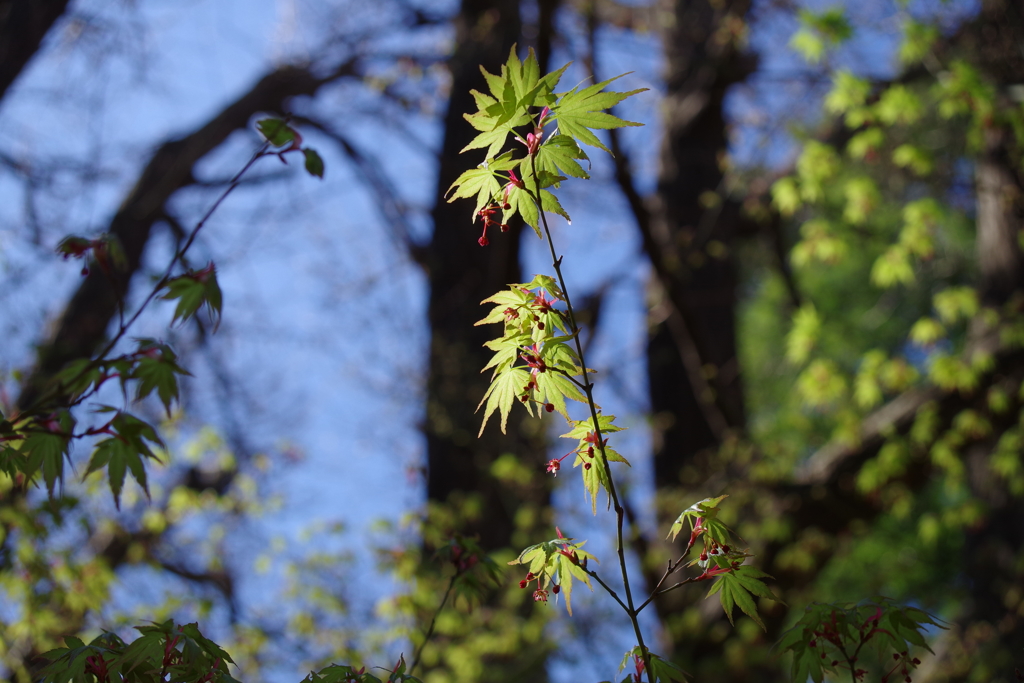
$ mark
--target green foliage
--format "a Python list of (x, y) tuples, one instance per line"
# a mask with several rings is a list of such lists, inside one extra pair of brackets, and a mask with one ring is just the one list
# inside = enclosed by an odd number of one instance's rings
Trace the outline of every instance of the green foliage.
[(754, 597), (760, 597), (778, 601), (778, 599), (760, 579), (769, 576), (751, 565), (737, 565), (747, 555), (726, 553), (725, 555), (714, 556), (712, 560), (716, 566), (708, 571), (709, 575), (715, 576), (716, 571), (722, 571), (708, 593), (708, 597), (718, 592), (722, 606), (731, 623), (733, 623), (733, 607), (738, 606), (742, 612), (755, 621), (763, 630), (767, 630), (758, 613)]
[[(487, 147), (487, 159), (480, 166), (463, 173), (449, 189), (450, 202), (460, 197), (476, 199), (475, 216), (483, 219), (484, 230), (478, 244), (488, 246), (487, 228), (498, 225), (503, 232), (516, 214), (548, 241), (557, 278), (539, 274), (529, 283), (512, 285), (482, 302), (494, 306), (478, 324), (503, 324), (503, 336), (484, 345), (495, 353), (483, 369), (492, 371), (491, 383), (480, 404), (484, 411), (481, 434), (491, 414), (499, 413), (503, 432), (514, 403), (523, 403), (532, 416), (535, 404), (565, 417), (572, 429), (562, 437), (576, 440), (577, 446), (563, 457), (549, 461), (546, 471), (557, 475), (563, 460), (571, 455), (581, 471), (584, 488), (597, 515), (597, 494), (603, 488), (617, 515), (617, 535), (623, 583), (628, 587), (626, 603), (586, 566), (590, 556), (559, 532), (558, 538), (526, 548), (511, 564), (529, 565), (521, 589), (536, 580), (535, 601), (546, 602), (550, 593), (566, 592), (566, 608), (571, 612), (570, 596), (574, 578), (589, 584), (593, 577), (612, 595), (629, 617), (639, 640), (634, 656), (638, 683), (646, 670), (649, 681), (680, 680), (680, 671), (645, 649), (637, 617), (653, 596), (637, 608), (629, 590), (629, 576), (623, 552), (623, 511), (609, 463), (629, 461), (610, 446), (608, 435), (620, 431), (611, 415), (603, 415), (593, 398), (592, 371), (586, 368), (576, 323), (544, 212), (567, 216), (547, 188), (556, 188), (569, 177), (585, 178), (589, 175), (578, 162), (587, 158), (580, 144), (607, 149), (593, 131), (635, 125), (604, 112), (634, 93), (602, 92), (613, 79), (564, 93), (553, 92), (563, 69), (541, 79), (533, 53), (521, 63), (513, 51), (498, 77), (484, 71), (492, 95), (473, 92), (479, 111), (466, 117), (480, 133), (465, 150)], [(669, 534), (674, 538), (688, 520), (692, 537), (682, 557), (670, 564), (663, 580), (683, 566), (685, 556), (699, 537), (703, 539), (703, 552), (687, 566), (701, 565), (701, 574), (673, 586), (717, 578), (709, 594), (718, 593), (730, 621), (735, 605), (761, 625), (753, 598), (777, 599), (760, 579), (767, 575), (743, 564), (748, 554), (731, 548), (728, 529), (717, 520), (716, 507), (724, 497), (703, 500), (680, 515)], [(823, 147), (802, 157), (802, 191), (827, 180), (836, 164), (835, 152)], [(570, 419), (565, 399), (586, 403), (591, 415), (583, 420)], [(510, 134), (526, 149), (521, 159), (501, 149)], [(792, 189), (779, 184), (775, 200), (795, 208)], [(559, 133), (548, 137), (544, 127), (554, 121)], [(535, 116), (530, 108), (542, 108)], [(526, 126), (525, 135), (515, 129)], [(495, 216), (502, 211), (500, 225)]]
[(808, 62), (814, 64), (821, 61), (827, 49), (835, 47), (850, 39), (854, 31), (846, 18), (843, 8), (835, 7), (819, 12), (804, 10), (799, 11), (800, 28), (790, 40), (790, 46)]
[[(9, 476), (23, 474), (30, 481), (40, 471), (50, 495), (64, 475), (63, 463), (73, 440), (86, 437), (105, 436), (96, 442), (85, 475), (106, 468), (111, 491), (118, 508), (126, 475), (128, 471), (148, 495), (145, 460), (156, 459), (150, 445), (163, 446), (152, 425), (123, 410), (101, 405), (96, 414), (113, 416), (104, 424), (75, 434), (74, 419), (67, 410), (47, 414), (43, 405), (25, 411), (17, 428), (13, 425), (0, 453), (0, 465)], [(56, 374), (45, 400), (70, 401), (72, 408), (91, 397), (109, 380), (116, 378), (126, 399), (130, 386), (134, 386), (136, 400), (143, 400), (155, 393), (170, 417), (172, 404), (179, 399), (179, 377), (190, 374), (178, 364), (176, 354), (167, 344), (151, 339), (138, 339), (136, 351), (118, 356), (107, 356), (117, 340), (124, 336), (141, 311), (122, 324), (114, 339), (97, 359), (76, 359)], [(177, 302), (172, 323), (185, 322), (194, 317), (201, 308), (205, 307), (217, 328), (222, 310), (222, 296), (214, 264), (210, 263), (205, 268), (170, 278), (171, 269), (144, 302), (143, 308), (158, 294), (163, 299)], [(116, 239), (105, 235), (93, 240), (68, 236), (56, 250), (65, 257), (82, 257), (90, 252), (108, 278), (125, 263), (123, 251)], [(300, 148), (301, 135), (281, 119), (263, 119), (256, 125), (271, 146), (287, 148), (275, 153), (283, 160), (285, 153), (295, 150), (304, 151), (307, 168), (312, 174), (322, 176), (324, 165), (314, 150)], [(202, 224), (201, 220), (186, 243), (186, 250)], [(237, 180), (223, 193), (221, 200), (237, 185)], [(175, 255), (171, 268), (180, 260), (183, 252)], [(260, 149), (252, 161), (266, 154)]]
[[(486, 244), (486, 230), (498, 209), (502, 211), (502, 227), (518, 215), (540, 235), (539, 211), (548, 211), (570, 219), (548, 187), (557, 187), (566, 177), (589, 178), (579, 161), (588, 159), (580, 144), (607, 149), (593, 131), (641, 124), (623, 120), (605, 111), (645, 88), (623, 93), (603, 91), (612, 79), (583, 88), (578, 87), (556, 94), (555, 89), (567, 66), (541, 77), (536, 58), (531, 49), (526, 60), (520, 62), (514, 47), (498, 76), (482, 69), (491, 95), (472, 90), (478, 109), (476, 113), (463, 115), (479, 133), (462, 151), (486, 148), (485, 163), (460, 175), (448, 190), (448, 200), (476, 197), (474, 216), (484, 217), (485, 235), (480, 243)], [(510, 135), (525, 148), (526, 157), (513, 158), (513, 151), (501, 153)], [(545, 127), (555, 123), (558, 132), (545, 140)], [(528, 132), (516, 131), (525, 126)]]
[(222, 305), (222, 294), (216, 276), (215, 266), (211, 263), (205, 268), (197, 272), (193, 271), (169, 280), (166, 284), (167, 291), (162, 298), (166, 300), (178, 300), (172, 324), (180, 320), (184, 322), (193, 317), (200, 308), (205, 306), (214, 320), (215, 325), (219, 324)]
[(273, 147), (286, 147), (301, 139), (296, 130), (289, 126), (285, 120), (273, 118), (259, 120), (256, 125), (259, 131)]
[(575, 140), (611, 153), (592, 131), (598, 129), (609, 129), (627, 126), (638, 126), (642, 124), (624, 120), (604, 112), (628, 97), (647, 90), (644, 88), (622, 93), (616, 92), (602, 92), (607, 85), (622, 76), (618, 76), (580, 90), (578, 87), (564, 94), (557, 95), (558, 99), (552, 109), (552, 114), (561, 132)]
[(668, 538), (674, 542), (685, 525), (689, 523), (692, 535), (690, 545), (702, 533), (712, 540), (720, 544), (728, 544), (729, 530), (718, 518), (718, 506), (728, 495), (723, 495), (716, 498), (708, 498), (698, 502), (682, 512), (670, 527)]
[(585, 489), (592, 503), (592, 510), (596, 515), (597, 496), (599, 489), (604, 489), (608, 495), (608, 505), (611, 506), (611, 474), (599, 456), (603, 455), (607, 462), (620, 462), (629, 465), (628, 461), (621, 454), (607, 446), (608, 438), (601, 439), (599, 435), (614, 433), (624, 429), (613, 424), (615, 417), (598, 413), (596, 426), (593, 417), (580, 421), (569, 420), (572, 430), (561, 437), (578, 440), (577, 448), (572, 452), (575, 456), (573, 466), (580, 467)]
[(522, 551), (516, 559), (507, 563), (511, 565), (525, 565), (529, 568), (526, 577), (520, 584), (521, 589), (536, 580), (537, 588), (534, 592), (534, 601), (547, 602), (549, 590), (556, 595), (564, 593), (567, 612), (572, 615), (571, 596), (574, 578), (581, 581), (591, 589), (590, 576), (586, 568), (589, 560), (597, 561), (595, 557), (581, 548), (587, 541), (575, 543), (574, 539), (563, 537), (557, 527), (558, 538), (530, 546)]
[(823, 681), (826, 673), (838, 676), (839, 669), (850, 671), (856, 680), (863, 680), (869, 671), (861, 667), (863, 661), (859, 656), (864, 646), (870, 643), (884, 657), (891, 653), (892, 659), (884, 659), (882, 681), (904, 680), (921, 662), (908, 654), (914, 645), (931, 651), (923, 637), (928, 627), (946, 628), (924, 611), (911, 607), (902, 606), (887, 598), (880, 597), (858, 603), (813, 604), (806, 608), (804, 615), (791, 629), (784, 634), (778, 644), (779, 651), (793, 653), (792, 676), (797, 681), (812, 680), (816, 683)]
[(145, 465), (145, 459), (158, 460), (148, 444), (164, 445), (152, 426), (132, 415), (104, 405), (98, 412), (105, 413), (113, 413), (113, 417), (100, 431), (111, 436), (98, 442), (86, 471), (86, 475), (106, 467), (110, 486), (116, 505), (120, 508), (120, 498), (127, 470), (149, 496), (149, 492)]
[(295, 151), (302, 152), (304, 167), (308, 174), (323, 179), (325, 168), (323, 160), (314, 149), (302, 146), (303, 139), (298, 130), (291, 126), (287, 119), (267, 118), (257, 121), (257, 129), (266, 140), (269, 146), (283, 148), (275, 153), (283, 163), (287, 163), (286, 154)]
[(919, 62), (929, 54), (935, 41), (939, 36), (939, 31), (937, 26), (910, 20), (905, 23), (903, 41), (899, 49), (899, 58), (904, 64), (909, 65)]
[(826, 111), (835, 114), (842, 114), (853, 109), (864, 105), (871, 90), (870, 84), (866, 79), (858, 77), (848, 71), (840, 70), (833, 75), (833, 88), (825, 98), (824, 105)]
[(322, 179), (324, 175), (325, 167), (323, 160), (315, 150), (307, 148), (303, 150), (304, 158), (304, 166), (307, 172), (312, 175)]
[(129, 644), (113, 633), (103, 633), (88, 644), (77, 638), (65, 637), (66, 647), (52, 650), (42, 656), (50, 662), (41, 672), (41, 683), (94, 683), (98, 681), (122, 680), (128, 683), (162, 683), (166, 681), (185, 683), (238, 683), (227, 671), (232, 659), (220, 646), (202, 635), (196, 623), (179, 625), (170, 620), (163, 623), (135, 628), (142, 634)]

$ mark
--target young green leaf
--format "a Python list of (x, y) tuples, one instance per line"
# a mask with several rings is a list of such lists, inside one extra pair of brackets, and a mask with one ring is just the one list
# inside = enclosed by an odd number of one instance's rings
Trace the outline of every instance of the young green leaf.
[(257, 129), (272, 146), (277, 147), (284, 147), (290, 145), (298, 139), (298, 133), (283, 120), (275, 118), (268, 118), (257, 121)]
[(319, 154), (314, 150), (310, 148), (303, 149), (305, 170), (310, 174), (323, 179), (325, 167), (323, 161)]
[(179, 319), (183, 322), (194, 316), (201, 307), (205, 306), (214, 322), (215, 328), (219, 325), (222, 306), (222, 293), (217, 280), (215, 265), (211, 262), (204, 268), (198, 271), (192, 271), (168, 281), (165, 286), (167, 291), (161, 298), (165, 300), (178, 300), (172, 324), (176, 323)]
[[(512, 406), (523, 392), (525, 387), (530, 380), (530, 373), (522, 368), (510, 368), (495, 377), (477, 408), (477, 410), (486, 403), (483, 420), (479, 434), (482, 434), (489, 418), (495, 411), (499, 411), (501, 416), (501, 431), (505, 433), (508, 415), (511, 411)], [(526, 404), (528, 411), (530, 406)]]
[(86, 476), (104, 467), (108, 469), (108, 480), (115, 502), (118, 508), (126, 474), (128, 470), (149, 497), (147, 474), (143, 458), (160, 461), (151, 449), (150, 444), (164, 446), (151, 425), (127, 413), (110, 408), (106, 409), (116, 413), (110, 424), (112, 436), (97, 443), (84, 476)]
[(648, 89), (643, 88), (625, 92), (602, 92), (605, 86), (623, 76), (618, 76), (580, 90), (576, 89), (560, 95), (556, 105), (552, 109), (552, 116), (557, 122), (561, 133), (569, 136), (579, 142), (611, 152), (593, 133), (591, 129), (610, 129), (628, 126), (640, 126), (640, 123), (627, 121), (604, 112), (628, 97)]

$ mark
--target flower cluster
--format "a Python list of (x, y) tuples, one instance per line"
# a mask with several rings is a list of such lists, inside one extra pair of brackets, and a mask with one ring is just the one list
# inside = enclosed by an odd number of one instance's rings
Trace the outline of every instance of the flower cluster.
[(506, 209), (510, 206), (507, 201), (503, 205), (491, 204), (478, 211), (478, 215), (483, 219), (483, 232), (478, 240), (478, 244), (483, 247), (489, 245), (489, 240), (487, 236), (487, 232), (489, 228), (494, 227), (500, 228), (501, 232), (507, 232), (509, 227), (506, 223), (502, 223), (494, 218), (502, 208)]
[(552, 584), (550, 591), (541, 587), (544, 574), (536, 575), (529, 571), (524, 579), (519, 582), (520, 589), (525, 589), (530, 582), (537, 581), (537, 587), (533, 593), (533, 600), (536, 602), (542, 602), (546, 603), (548, 600), (549, 593), (557, 595), (561, 590), (558, 584)]

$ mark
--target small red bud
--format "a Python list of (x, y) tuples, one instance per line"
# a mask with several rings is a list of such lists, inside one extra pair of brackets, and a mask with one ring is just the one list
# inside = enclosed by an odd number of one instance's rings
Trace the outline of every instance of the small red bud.
[(913, 662), (914, 665), (920, 665), (921, 663), (921, 661), (917, 658), (913, 658), (912, 662)]
[(831, 662), (831, 666), (835, 666), (839, 663), (838, 660), (832, 660)]
[(528, 572), (526, 579), (527, 581), (531, 581), (537, 577), (531, 572)]
[(555, 406), (551, 403), (546, 403), (544, 407), (546, 411), (550, 413), (554, 411), (555, 410)]
[(556, 585), (553, 586), (552, 591), (553, 593), (558, 594), (560, 591), (560, 586), (556, 584)]
[(486, 236), (482, 236), (478, 239), (478, 243), (481, 247), (485, 247), (489, 245), (489, 241), (487, 237)]
[(896, 660), (900, 659), (899, 658), (899, 654), (898, 653), (894, 653), (893, 655), (893, 659)]
[(527, 586), (528, 582), (527, 580), (521, 580), (519, 583), (520, 588), (523, 589)]
[(587, 470), (591, 469), (592, 466), (591, 463), (584, 463), (583, 467)]

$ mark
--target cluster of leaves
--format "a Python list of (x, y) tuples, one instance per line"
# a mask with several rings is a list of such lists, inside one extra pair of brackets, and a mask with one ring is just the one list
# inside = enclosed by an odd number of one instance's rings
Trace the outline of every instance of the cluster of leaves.
[(42, 656), (49, 662), (40, 673), (40, 683), (113, 683), (120, 680), (129, 683), (163, 683), (170, 681), (193, 683), (238, 683), (227, 670), (233, 659), (221, 647), (204, 636), (195, 623), (179, 625), (169, 620), (161, 624), (135, 627), (142, 634), (129, 644), (114, 633), (108, 632), (102, 634), (87, 644), (75, 637), (65, 637), (66, 647), (52, 650)]
[[(476, 198), (474, 218), (482, 218), (485, 229), (480, 244), (487, 245), (487, 229), (498, 222), (494, 217), (501, 210), (501, 228), (518, 215), (542, 236), (541, 215), (545, 210), (570, 219), (548, 188), (557, 188), (568, 176), (585, 179), (590, 176), (578, 161), (588, 159), (580, 144), (608, 150), (593, 131), (635, 125), (605, 111), (641, 89), (623, 93), (603, 91), (613, 79), (559, 93), (554, 90), (568, 65), (542, 77), (533, 51), (521, 62), (513, 48), (499, 76), (483, 70), (491, 95), (473, 91), (479, 111), (465, 117), (480, 133), (462, 152), (487, 147), (485, 163), (462, 174), (451, 187), (449, 202), (461, 197)], [(609, 461), (627, 462), (606, 446), (606, 439), (597, 436), (603, 431), (617, 431), (612, 416), (592, 416), (599, 424), (590, 426), (570, 420), (566, 400), (588, 403), (586, 373), (575, 345), (578, 333), (568, 312), (558, 306), (567, 298), (554, 277), (538, 274), (530, 283), (515, 284), (482, 302), (495, 304), (489, 314), (476, 324), (503, 323), (504, 334), (485, 345), (496, 353), (483, 370), (492, 369), (491, 383), (481, 402), (484, 412), (481, 434), (491, 414), (499, 412), (503, 432), (513, 405), (521, 402), (532, 415), (535, 406), (561, 414), (574, 429), (565, 436), (581, 440), (574, 466), (581, 466), (586, 489), (593, 500), (599, 487), (610, 491)], [(524, 156), (514, 158), (514, 151), (501, 151), (510, 136), (523, 146)], [(549, 463), (549, 471), (557, 472), (560, 460)], [(595, 446), (602, 455), (594, 468)], [(548, 135), (547, 127), (555, 126), (555, 134)]]
[(586, 542), (575, 543), (574, 539), (565, 537), (556, 527), (557, 538), (530, 546), (522, 551), (519, 556), (507, 564), (528, 566), (528, 571), (525, 577), (520, 583), (520, 588), (525, 588), (534, 581), (538, 585), (533, 594), (535, 602), (547, 602), (549, 591), (556, 595), (564, 593), (567, 611), (571, 615), (571, 596), (574, 578), (583, 582), (592, 590), (587, 565), (590, 559), (597, 561), (595, 557), (581, 548)]
[[(78, 422), (69, 407), (62, 407), (47, 414), (24, 413), (12, 419), (0, 421), (0, 432), (4, 440), (4, 448), (0, 452), (0, 470), (25, 486), (40, 474), (51, 496), (57, 483), (63, 481), (65, 461), (69, 460), (73, 440), (89, 437), (99, 437), (85, 475), (106, 467), (112, 492), (118, 505), (127, 469), (146, 491), (145, 460), (157, 460), (150, 444), (163, 448), (163, 444), (151, 425), (125, 410), (106, 405), (96, 405), (94, 413), (107, 416), (105, 423), (75, 432)], [(136, 350), (107, 360), (80, 359), (71, 363), (55, 376), (55, 382), (73, 407), (94, 395), (109, 380), (116, 379), (127, 402), (131, 387), (136, 400), (141, 400), (155, 393), (168, 411), (179, 394), (178, 377), (189, 374), (178, 365), (176, 356), (169, 346), (153, 339), (141, 339), (136, 341)]]
[(854, 680), (861, 681), (870, 673), (862, 666), (864, 648), (869, 645), (877, 649), (882, 659), (882, 683), (913, 680), (910, 674), (921, 662), (909, 653), (914, 646), (932, 651), (923, 636), (929, 627), (946, 628), (929, 614), (916, 608), (903, 606), (887, 598), (880, 597), (856, 603), (814, 604), (807, 607), (801, 619), (783, 635), (778, 645), (780, 651), (793, 653), (793, 676), (795, 681), (806, 681), (809, 677), (816, 683), (821, 683), (826, 673), (836, 674), (840, 669), (849, 671)]
[(365, 667), (356, 668), (348, 665), (331, 665), (316, 672), (310, 672), (302, 683), (421, 683), (420, 679), (410, 674), (403, 655), (401, 656), (393, 669), (386, 672), (387, 678), (379, 678), (366, 671)]
[(582, 373), (578, 356), (568, 342), (573, 338), (567, 332), (570, 326), (564, 312), (555, 307), (563, 295), (552, 277), (538, 274), (530, 283), (510, 285), (508, 290), (498, 293), (482, 302), (496, 304), (489, 315), (478, 321), (477, 325), (499, 322), (505, 323), (503, 337), (485, 343), (495, 353), (483, 370), (492, 369), (491, 383), (480, 404), (485, 410), (480, 432), (484, 429), (490, 416), (497, 411), (501, 417), (501, 430), (505, 431), (508, 416), (514, 403), (521, 402), (532, 415), (536, 405), (548, 412), (556, 411), (568, 419), (566, 399), (585, 402), (586, 398), (572, 378)]
[[(66, 647), (51, 650), (42, 656), (48, 663), (39, 674), (40, 683), (167, 683), (239, 683), (228, 670), (233, 661), (227, 652), (200, 632), (197, 624), (176, 624), (172, 619), (159, 624), (135, 627), (141, 634), (129, 644), (115, 633), (105, 632), (87, 644), (75, 637), (65, 637)], [(303, 683), (416, 683), (421, 681), (410, 673), (403, 655), (384, 678), (375, 677), (364, 668), (332, 664), (318, 671), (312, 671), (303, 679)]]
[[(172, 323), (187, 322), (205, 307), (216, 327), (222, 311), (222, 295), (214, 263), (172, 277), (173, 267), (180, 261), (204, 221), (200, 221), (183, 249), (175, 255), (167, 274), (161, 278), (137, 312), (121, 325), (117, 333), (96, 358), (75, 359), (54, 375), (34, 404), (7, 418), (0, 413), (0, 470), (22, 487), (32, 486), (40, 476), (51, 497), (65, 476), (65, 461), (69, 462), (73, 441), (94, 438), (93, 450), (85, 475), (106, 469), (115, 504), (119, 505), (127, 471), (148, 495), (146, 460), (157, 460), (152, 446), (164, 447), (153, 426), (125, 409), (96, 403), (93, 412), (103, 417), (105, 422), (78, 431), (74, 409), (95, 396), (111, 379), (116, 379), (126, 406), (131, 400), (140, 401), (155, 393), (169, 416), (173, 403), (179, 399), (179, 379), (190, 374), (178, 364), (176, 353), (164, 342), (153, 339), (136, 339), (135, 350), (117, 355), (111, 352), (153, 298), (176, 302)], [(115, 236), (103, 234), (93, 239), (71, 235), (60, 242), (55, 251), (65, 258), (91, 259), (114, 287), (126, 263), (123, 249)], [(303, 152), (307, 171), (321, 178), (324, 164), (315, 150), (301, 147), (302, 136), (284, 120), (270, 118), (259, 121), (256, 125), (267, 141), (246, 167), (271, 152), (285, 162), (285, 154), (294, 151)], [(241, 172), (212, 209), (236, 186)], [(82, 268), (82, 276), (90, 274), (88, 265)], [(267, 152), (270, 147), (281, 147), (279, 151)]]
[[(608, 445), (608, 435), (620, 431), (612, 415), (603, 415), (593, 398), (591, 371), (586, 366), (579, 334), (544, 212), (569, 218), (553, 193), (567, 177), (588, 178), (579, 161), (587, 159), (582, 144), (607, 150), (594, 131), (633, 125), (604, 111), (640, 90), (623, 93), (603, 92), (614, 79), (562, 93), (554, 92), (565, 67), (541, 78), (534, 54), (521, 63), (513, 50), (498, 76), (483, 71), (491, 94), (473, 92), (479, 110), (465, 117), (480, 133), (463, 151), (486, 148), (486, 161), (461, 175), (450, 188), (451, 199), (475, 198), (474, 218), (483, 220), (483, 233), (477, 242), (487, 247), (489, 227), (505, 230), (516, 215), (548, 241), (556, 276), (538, 275), (529, 283), (514, 284), (482, 302), (494, 305), (479, 324), (502, 324), (503, 335), (484, 344), (495, 353), (483, 370), (492, 370), (491, 383), (480, 404), (484, 411), (481, 434), (492, 414), (499, 413), (503, 432), (514, 403), (522, 403), (530, 414), (556, 411), (569, 423), (570, 431), (562, 436), (578, 443), (572, 451), (548, 462), (547, 471), (557, 475), (565, 458), (574, 456), (573, 466), (580, 468), (585, 489), (596, 515), (598, 491), (604, 489), (617, 512), (620, 565), (626, 590), (625, 602), (586, 566), (593, 557), (581, 550), (583, 543), (561, 536), (526, 548), (511, 564), (529, 567), (520, 588), (536, 583), (534, 601), (547, 602), (549, 594), (565, 593), (567, 610), (571, 613), (571, 591), (574, 578), (591, 587), (592, 578), (611, 594), (630, 618), (639, 641), (636, 649), (627, 654), (623, 665), (632, 658), (637, 671), (625, 680), (663, 681), (682, 680), (681, 672), (646, 649), (636, 616), (654, 597), (638, 606), (633, 602), (622, 546), (622, 514), (609, 463), (629, 461)], [(681, 514), (670, 535), (674, 539), (685, 523), (691, 524), (691, 540), (682, 556), (668, 568), (662, 581), (681, 568), (697, 539), (702, 539), (703, 552), (687, 566), (699, 565), (702, 573), (663, 590), (659, 582), (655, 594), (698, 581), (717, 579), (709, 594), (718, 593), (729, 620), (736, 605), (763, 627), (753, 598), (777, 599), (762, 580), (767, 575), (743, 563), (749, 555), (733, 549), (727, 528), (717, 518), (717, 507), (723, 498), (704, 500)], [(570, 417), (567, 401), (583, 402), (591, 415), (579, 421)], [(523, 156), (502, 149), (510, 136), (523, 147)]]
[(758, 614), (754, 598), (763, 598), (780, 601), (761, 579), (771, 577), (752, 566), (744, 563), (751, 555), (744, 550), (739, 550), (728, 526), (719, 519), (719, 505), (728, 495), (701, 500), (683, 511), (671, 525), (668, 537), (673, 542), (688, 524), (691, 533), (683, 557), (701, 540), (700, 552), (696, 558), (688, 563), (688, 567), (698, 566), (703, 572), (692, 581), (716, 579), (707, 596), (718, 594), (723, 608), (729, 620), (733, 623), (733, 608), (738, 607), (764, 630), (765, 626)]
[[(589, 160), (579, 143), (607, 150), (593, 130), (641, 125), (624, 120), (604, 111), (643, 89), (626, 92), (603, 92), (614, 78), (583, 88), (577, 87), (565, 92), (554, 92), (567, 66), (541, 77), (537, 60), (531, 49), (526, 60), (520, 62), (514, 47), (499, 76), (482, 69), (491, 95), (472, 90), (479, 111), (464, 116), (479, 133), (462, 151), (486, 148), (486, 157), (483, 163), (459, 176), (449, 190), (449, 200), (476, 197), (474, 216), (484, 219), (484, 235), (481, 242), (486, 245), (486, 228), (496, 222), (492, 218), (499, 209), (502, 213), (501, 226), (518, 215), (541, 236), (540, 210), (555, 213), (569, 220), (569, 216), (548, 188), (556, 188), (568, 177), (586, 179), (590, 176), (579, 162)], [(524, 147), (525, 155), (514, 159), (514, 151), (501, 152), (510, 135)], [(556, 132), (549, 136), (545, 129), (556, 125)]]
[[(796, 371), (793, 407), (815, 416), (800, 421), (812, 440), (827, 438), (854, 445), (862, 438), (861, 427), (867, 412), (911, 388), (929, 383), (944, 390), (972, 394), (993, 366), (992, 354), (967, 348), (969, 322), (985, 315), (993, 327), (996, 312), (981, 310), (978, 292), (964, 283), (972, 277), (970, 218), (950, 200), (949, 188), (960, 183), (964, 157), (978, 151), (985, 136), (995, 130), (1024, 131), (1024, 110), (1000, 105), (999, 94), (972, 65), (953, 59), (941, 65), (931, 47), (938, 35), (935, 27), (905, 16), (900, 58), (908, 68), (925, 59), (938, 77), (878, 84), (847, 69), (829, 69), (833, 85), (824, 102), (824, 110), (848, 129), (838, 145), (815, 139), (805, 141), (792, 173), (772, 185), (773, 204), (781, 214), (803, 222), (790, 258), (804, 294), (786, 341), (786, 357)], [(792, 45), (811, 62), (820, 62), (827, 51), (843, 44), (853, 35), (843, 9), (833, 8), (820, 12), (805, 11)], [(871, 320), (869, 334), (854, 320)], [(850, 288), (850, 282), (871, 282), (871, 287)]]

